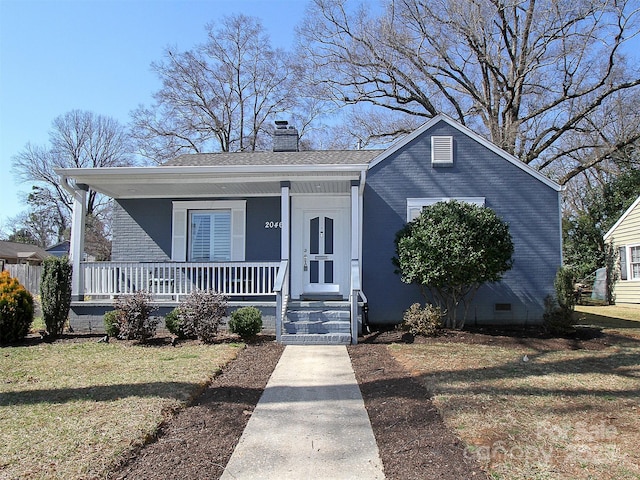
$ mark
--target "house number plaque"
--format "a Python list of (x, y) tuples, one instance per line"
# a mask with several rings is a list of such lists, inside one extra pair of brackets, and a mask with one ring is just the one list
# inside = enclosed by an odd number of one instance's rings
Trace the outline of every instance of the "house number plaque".
[(282, 222), (280, 221), (265, 221), (264, 229), (273, 229), (282, 228)]

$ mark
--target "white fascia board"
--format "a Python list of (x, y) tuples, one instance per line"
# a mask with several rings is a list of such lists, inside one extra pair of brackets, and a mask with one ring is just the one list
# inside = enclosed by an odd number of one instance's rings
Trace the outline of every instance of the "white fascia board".
[(627, 217), (640, 203), (640, 195), (633, 203), (621, 216), (616, 222), (603, 237), (605, 243), (609, 238), (619, 226)]
[(563, 187), (541, 173), (537, 170), (526, 164), (514, 156), (508, 153), (493, 143), (468, 128), (444, 114), (438, 114), (413, 132), (400, 139), (379, 155), (374, 158), (370, 164), (369, 169), (373, 167), (389, 156), (417, 138), (440, 121), (445, 122), (467, 136), (471, 138), (535, 178), (557, 191), (562, 191)]
[(134, 178), (146, 179), (153, 176), (163, 177), (170, 176), (208, 175), (241, 174), (249, 175), (256, 174), (273, 174), (293, 172), (298, 173), (329, 172), (349, 172), (360, 173), (368, 168), (367, 164), (322, 164), (320, 165), (237, 165), (215, 166), (168, 166), (146, 167), (118, 167), (53, 169), (58, 175), (73, 178), (92, 178), (116, 176), (123, 176), (130, 179)]

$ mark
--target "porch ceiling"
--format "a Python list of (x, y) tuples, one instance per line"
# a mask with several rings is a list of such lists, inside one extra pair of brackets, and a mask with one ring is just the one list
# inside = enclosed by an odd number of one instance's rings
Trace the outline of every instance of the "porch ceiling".
[(63, 182), (87, 185), (94, 190), (112, 198), (185, 198), (222, 196), (226, 197), (249, 196), (266, 196), (279, 195), (281, 181), (291, 181), (291, 194), (314, 193), (349, 193), (351, 180), (362, 180), (367, 165), (348, 165), (294, 166), (293, 165), (249, 168), (245, 166), (209, 167), (190, 166), (170, 167), (132, 167), (89, 169), (59, 169), (55, 171)]

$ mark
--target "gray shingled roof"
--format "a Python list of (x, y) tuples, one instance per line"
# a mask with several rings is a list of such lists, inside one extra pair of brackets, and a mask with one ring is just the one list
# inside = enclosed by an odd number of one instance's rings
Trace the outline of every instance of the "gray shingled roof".
[(219, 166), (242, 165), (252, 166), (273, 165), (349, 165), (368, 164), (384, 150), (343, 150), (341, 151), (312, 151), (290, 152), (251, 152), (217, 153), (185, 154), (177, 157), (165, 163), (164, 166)]

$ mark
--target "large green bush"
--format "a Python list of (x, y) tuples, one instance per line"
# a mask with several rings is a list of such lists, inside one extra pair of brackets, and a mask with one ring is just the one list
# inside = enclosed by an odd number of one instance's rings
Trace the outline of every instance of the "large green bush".
[[(470, 302), (481, 285), (488, 282), (497, 282), (512, 266), (512, 256), (514, 248), (508, 225), (497, 216), (490, 208), (457, 201), (448, 201), (425, 207), (417, 218), (409, 223), (396, 234), (396, 256), (393, 260), (402, 281), (419, 285), (426, 300), (435, 302), (445, 314), (445, 327), (462, 329)], [(465, 308), (461, 319), (457, 314), (461, 303)]]
[(10, 343), (15, 342), (25, 337), (33, 320), (33, 299), (30, 293), (19, 283), (17, 279), (11, 277), (8, 272), (4, 271), (0, 273), (0, 343)]
[(248, 306), (237, 309), (233, 312), (229, 321), (229, 330), (233, 333), (237, 334), (244, 339), (249, 339), (256, 336), (262, 330), (262, 314), (260, 310), (255, 307)]
[(43, 263), (43, 270), (40, 288), (43, 318), (48, 334), (52, 336), (57, 336), (62, 334), (69, 312), (71, 301), (71, 292), (72, 266), (67, 257), (47, 257)]

